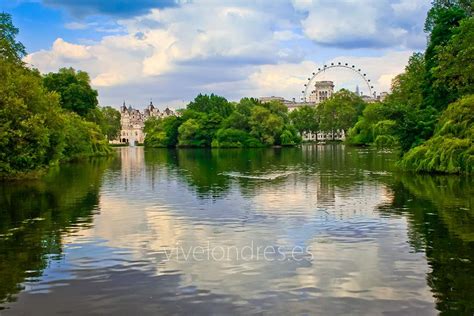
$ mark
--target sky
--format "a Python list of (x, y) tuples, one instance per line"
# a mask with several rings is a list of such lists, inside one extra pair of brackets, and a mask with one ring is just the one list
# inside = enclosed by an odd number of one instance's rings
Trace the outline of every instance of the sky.
[[(89, 72), (93, 87), (99, 91), (99, 105), (118, 107), (124, 102), (137, 108), (143, 108), (151, 101), (160, 108), (182, 108), (199, 93), (215, 93), (235, 102), (244, 97), (279, 96), (299, 100), (310, 75), (323, 65), (338, 62), (353, 64), (369, 77), (376, 92), (389, 91), (392, 78), (402, 72), (409, 58), (414, 52), (423, 51), (426, 45), (426, 35), (423, 31), (424, 22), (431, 0), (150, 0), (0, 0), (0, 10), (11, 14), (15, 25), (21, 30), (17, 38), (26, 46), (28, 53), (24, 61), (44, 73), (57, 71), (60, 67), (70, 67)], [(346, 88), (353, 90), (359, 85), (361, 91), (368, 92), (362, 79), (349, 70), (327, 70), (317, 80), (334, 80), (337, 89)]]

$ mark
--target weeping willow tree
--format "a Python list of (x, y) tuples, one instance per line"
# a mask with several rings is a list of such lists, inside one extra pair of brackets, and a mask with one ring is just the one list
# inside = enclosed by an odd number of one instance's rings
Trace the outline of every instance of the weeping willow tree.
[(447, 109), (443, 112), (437, 125), (434, 136), (423, 144), (412, 149), (405, 154), (399, 164), (403, 169), (424, 172), (463, 173), (473, 173), (474, 169), (474, 95), (470, 95), (459, 100), (449, 105)]

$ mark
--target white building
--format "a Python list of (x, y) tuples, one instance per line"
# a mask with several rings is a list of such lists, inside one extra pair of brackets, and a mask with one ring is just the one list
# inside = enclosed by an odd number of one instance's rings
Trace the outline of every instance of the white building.
[[(333, 81), (316, 81), (315, 83), (314, 90), (312, 90), (307, 102), (296, 102), (294, 97), (292, 101), (286, 100), (284, 98), (272, 96), (273, 97), (262, 97), (258, 99), (263, 103), (273, 101), (280, 101), (288, 107), (288, 111), (290, 112), (300, 107), (305, 106), (312, 106), (316, 107), (322, 102), (332, 97), (334, 93), (334, 85)], [(320, 131), (317, 133), (306, 132), (301, 135), (304, 141), (316, 141), (323, 142), (331, 140), (345, 140), (346, 134), (344, 130), (337, 130), (333, 132), (324, 132)]]
[(139, 109), (135, 109), (130, 106), (127, 108), (124, 102), (120, 109), (121, 117), (121, 130), (119, 139), (117, 141), (113, 141), (113, 143), (127, 144), (128, 143), (143, 143), (146, 135), (143, 130), (146, 120), (151, 117), (163, 118), (168, 116), (175, 115), (175, 112), (168, 108), (161, 112), (157, 107), (156, 109), (151, 101), (142, 114)]
[(308, 100), (310, 103), (319, 104), (324, 101), (328, 99), (333, 96), (334, 90), (334, 85), (333, 81), (316, 81), (315, 84), (314, 89), (311, 93)]

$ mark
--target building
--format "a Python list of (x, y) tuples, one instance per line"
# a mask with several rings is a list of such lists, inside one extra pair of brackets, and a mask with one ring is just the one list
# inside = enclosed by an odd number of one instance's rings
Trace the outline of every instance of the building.
[[(282, 97), (270, 96), (272, 97), (263, 97), (259, 98), (260, 102), (264, 103), (272, 101), (279, 101), (286, 105), (289, 112), (303, 106), (309, 106), (316, 107), (322, 102), (332, 97), (334, 93), (334, 85), (333, 81), (316, 81), (314, 86), (314, 90), (310, 94), (306, 102), (296, 102), (294, 97), (291, 101), (285, 99)], [(344, 130), (339, 130), (329, 133), (321, 131), (317, 133), (313, 133), (309, 132), (301, 135), (304, 141), (318, 141), (323, 142), (333, 140), (344, 140), (346, 136)]]
[(328, 99), (333, 95), (334, 91), (334, 85), (333, 81), (316, 81), (315, 83), (314, 90), (310, 93), (308, 101), (311, 103), (318, 104)]
[(176, 115), (174, 111), (168, 108), (162, 111), (155, 107), (152, 102), (146, 107), (142, 114), (139, 109), (135, 109), (130, 106), (127, 108), (124, 102), (120, 109), (121, 119), (121, 130), (119, 139), (115, 141), (111, 141), (114, 143), (127, 144), (143, 143), (146, 135), (143, 130), (146, 120), (152, 117), (162, 118), (167, 117), (172, 115)]
[(383, 102), (386, 98), (388, 96), (388, 92), (381, 92), (378, 97), (377, 99), (381, 102)]

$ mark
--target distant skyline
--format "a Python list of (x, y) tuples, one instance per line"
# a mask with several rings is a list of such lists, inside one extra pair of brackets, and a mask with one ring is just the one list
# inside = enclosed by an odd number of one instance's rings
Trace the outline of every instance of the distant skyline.
[[(199, 0), (188, 1), (158, 0), (77, 1), (69, 0), (0, 0), (0, 10), (12, 14), (14, 23), (20, 30), (19, 39), (26, 47), (29, 54), (24, 60), (43, 72), (57, 71), (60, 67), (73, 67), (90, 73), (94, 88), (98, 90), (100, 104), (119, 108), (123, 101), (137, 108), (143, 108), (151, 100), (162, 109), (168, 106), (181, 108), (199, 93), (216, 93), (233, 101), (246, 96), (256, 97), (273, 95), (299, 99), (304, 84), (311, 73), (323, 64), (340, 61), (357, 65), (368, 74), (378, 92), (389, 90), (391, 79), (403, 70), (410, 55), (426, 47), (426, 35), (423, 31), (424, 20), (430, 5), (430, 0), (331, 0), (221, 1)], [(341, 71), (337, 76), (336, 87), (363, 88), (362, 83)], [(334, 79), (328, 73), (323, 79)]]

